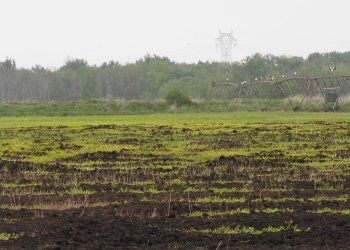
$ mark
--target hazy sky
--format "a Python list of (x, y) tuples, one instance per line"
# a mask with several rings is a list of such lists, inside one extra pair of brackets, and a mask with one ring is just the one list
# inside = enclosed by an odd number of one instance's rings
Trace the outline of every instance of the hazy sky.
[(350, 1), (344, 0), (146, 0), (0, 0), (0, 60), (4, 60), (8, 56), (14, 58), (20, 67), (30, 67), (37, 64), (47, 67), (59, 67), (69, 58), (84, 58), (91, 64), (100, 64), (105, 61), (116, 60), (122, 63), (133, 62), (147, 54), (166, 56), (178, 62), (190, 62), (220, 60), (220, 51), (216, 46), (215, 40), (218, 36), (219, 30), (226, 32), (232, 30), (238, 42), (232, 54), (232, 60), (238, 61), (257, 52), (265, 54), (306, 56), (311, 52), (350, 51)]

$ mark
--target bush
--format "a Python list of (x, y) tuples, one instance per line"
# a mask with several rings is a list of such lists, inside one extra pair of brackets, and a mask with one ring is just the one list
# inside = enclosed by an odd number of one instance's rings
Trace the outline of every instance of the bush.
[(167, 93), (166, 97), (166, 101), (171, 105), (175, 104), (176, 106), (191, 105), (192, 103), (191, 98), (180, 90), (178, 89), (173, 89)]

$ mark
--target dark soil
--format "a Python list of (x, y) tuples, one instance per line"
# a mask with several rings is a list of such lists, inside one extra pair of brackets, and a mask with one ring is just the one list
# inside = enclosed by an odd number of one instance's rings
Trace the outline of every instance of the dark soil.
[[(23, 211), (2, 211), (1, 216), (20, 218), (22, 230), (29, 231), (32, 235), (27, 235), (15, 240), (4, 241), (0, 243), (2, 249), (216, 249), (220, 243), (219, 249), (226, 249), (227, 243), (231, 249), (255, 249), (347, 249), (350, 243), (349, 217), (329, 215), (312, 215), (306, 216), (301, 214), (285, 215), (286, 220), (292, 219), (300, 226), (307, 225), (313, 227), (310, 232), (297, 233), (292, 231), (286, 231), (278, 233), (269, 233), (262, 235), (210, 235), (195, 233), (185, 233), (182, 229), (201, 226), (206, 227), (212, 227), (235, 223), (253, 225), (258, 228), (267, 222), (272, 225), (280, 221), (275, 215), (253, 216), (255, 215), (229, 217), (224, 220), (220, 219), (198, 218), (200, 219), (172, 216), (161, 216), (157, 214), (153, 218), (149, 207), (145, 207), (142, 214), (127, 215), (127, 207), (122, 214), (118, 214), (120, 208), (116, 205), (102, 208), (95, 208), (77, 209), (61, 212), (44, 211), (41, 218), (33, 218), (33, 212)], [(14, 231), (19, 228), (16, 223), (4, 225), (0, 230), (8, 232)]]

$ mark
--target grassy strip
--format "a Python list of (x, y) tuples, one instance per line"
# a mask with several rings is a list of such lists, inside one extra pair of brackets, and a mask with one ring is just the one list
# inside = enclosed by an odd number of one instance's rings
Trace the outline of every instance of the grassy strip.
[(263, 123), (286, 122), (292, 123), (318, 121), (350, 121), (350, 116), (346, 113), (307, 113), (285, 112), (239, 112), (235, 113), (197, 113), (175, 114), (160, 114), (138, 115), (123, 115), (89, 116), (74, 116), (60, 117), (62, 116), (48, 117), (41, 116), (33, 117), (0, 117), (0, 127), (5, 128), (12, 127), (21, 127), (50, 126), (71, 126), (102, 125), (122, 125), (126, 124), (131, 125), (140, 124), (163, 125), (175, 125), (188, 126), (188, 124), (198, 125), (211, 123), (212, 124), (225, 123), (229, 124), (248, 123), (252, 123), (256, 122)]
[[(339, 196), (316, 196), (308, 198), (304, 198), (286, 197), (279, 198), (265, 197), (251, 200), (251, 202), (255, 203), (268, 202), (277, 204), (278, 203), (294, 202), (305, 203), (313, 203), (326, 202), (324, 201), (331, 202), (347, 202), (349, 199), (349, 195), (343, 195)], [(227, 197), (209, 196), (204, 197), (198, 197), (194, 200), (189, 201), (192, 203), (204, 204), (215, 203), (219, 204), (220, 203), (226, 203), (230, 204), (239, 203), (243, 203), (248, 202), (248, 199), (243, 197)], [(153, 198), (142, 197), (141, 202), (156, 202), (161, 203), (165, 201)], [(179, 198), (181, 199), (172, 199), (172, 201), (177, 202), (188, 202), (188, 199)], [(142, 193), (142, 191), (134, 190), (134, 192)]]
[[(263, 100), (255, 99), (253, 100), (240, 100), (234, 101), (224, 100), (226, 101), (214, 100), (209, 102), (197, 101), (190, 105), (178, 107), (172, 106), (163, 101), (144, 102), (140, 101), (101, 101), (97, 100), (83, 101), (53, 102), (35, 102), (31, 103), (21, 102), (0, 103), (0, 116), (70, 116), (93, 115), (140, 114), (165, 113), (209, 113), (242, 112), (280, 111), (291, 112), (293, 109), (292, 105), (286, 100)], [(305, 101), (302, 107), (302, 111), (315, 112), (324, 112), (324, 104), (322, 100), (315, 100), (313, 101)], [(340, 112), (350, 112), (350, 102), (345, 101), (340, 104)]]
[(266, 233), (276, 233), (278, 232), (290, 230), (297, 233), (304, 231), (310, 231), (310, 227), (303, 230), (301, 229), (291, 221), (285, 223), (285, 225), (283, 225), (276, 227), (271, 226), (265, 227), (261, 229), (257, 229), (253, 227), (248, 226), (244, 226), (238, 225), (232, 228), (231, 227), (223, 226), (217, 228), (211, 229), (205, 229), (199, 230), (191, 228), (192, 229), (187, 230), (187, 232), (201, 233), (210, 234), (241, 234), (260, 235)]
[(337, 210), (326, 207), (324, 208), (323, 208), (315, 210), (308, 210), (307, 213), (326, 214), (325, 213), (337, 214), (350, 215), (350, 209), (341, 209)]
[[(189, 216), (190, 217), (201, 217), (205, 216), (212, 217), (219, 216), (236, 215), (245, 214), (249, 214), (251, 213), (250, 209), (246, 208), (241, 209), (239, 208), (234, 210), (220, 211), (209, 211), (205, 212), (201, 211), (195, 211), (190, 213)], [(254, 212), (257, 213), (292, 213), (293, 211), (293, 209), (287, 208), (283, 209), (275, 208), (269, 208), (265, 209), (255, 209)]]
[(0, 241), (6, 241), (12, 239), (16, 239), (24, 235), (23, 234), (23, 233), (18, 234), (14, 233), (0, 233)]

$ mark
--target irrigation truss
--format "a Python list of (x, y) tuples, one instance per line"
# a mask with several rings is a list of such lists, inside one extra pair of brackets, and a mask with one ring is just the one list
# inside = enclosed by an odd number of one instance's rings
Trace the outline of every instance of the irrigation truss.
[[(294, 110), (300, 109), (306, 97), (321, 95), (326, 100), (329, 93), (334, 94), (333, 102), (337, 104), (339, 97), (350, 94), (350, 76), (329, 76), (327, 77), (298, 77), (284, 78), (281, 80), (265, 80), (250, 82), (232, 83), (228, 82), (212, 82), (211, 90), (207, 98), (207, 100), (214, 98), (225, 98), (236, 99), (240, 98), (261, 99), (287, 99), (292, 106)], [(298, 96), (300, 98), (294, 98)]]

